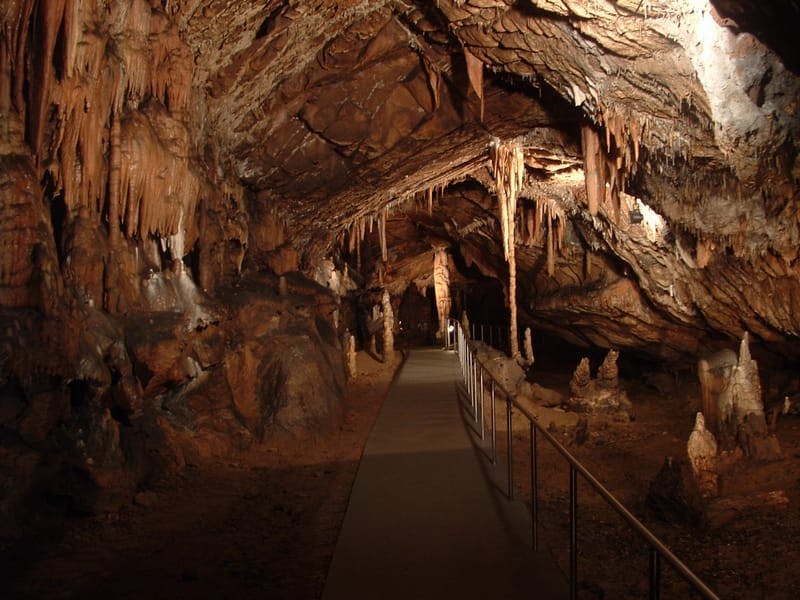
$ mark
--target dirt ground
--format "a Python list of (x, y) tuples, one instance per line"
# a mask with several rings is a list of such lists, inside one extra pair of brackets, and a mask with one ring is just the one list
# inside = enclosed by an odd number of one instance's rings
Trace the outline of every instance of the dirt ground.
[(402, 357), (399, 352), (391, 364), (381, 364), (361, 352), (358, 357), (359, 378), (350, 385), (343, 428), (329, 437), (261, 444), (229, 460), (210, 460), (137, 495), (134, 503), (118, 513), (65, 520), (62, 515), (42, 515), (29, 525), (24, 540), (0, 548), (1, 597), (5, 598), (254, 598), (295, 599), (320, 597), (363, 447)]
[[(360, 353), (358, 378), (349, 391), (343, 428), (328, 438), (287, 441), (255, 447), (233, 459), (208, 461), (137, 495), (136, 501), (118, 514), (64, 520), (62, 515), (42, 515), (21, 542), (0, 548), (0, 572), (3, 598), (319, 598), (363, 447), (401, 358), (386, 366)], [(724, 498), (741, 500), (724, 510), (715, 510), (710, 522), (702, 526), (661, 521), (645, 504), (648, 487), (667, 457), (682, 457), (699, 402), (696, 383), (689, 379), (655, 389), (640, 379), (620, 379), (633, 404), (635, 421), (621, 422), (606, 418), (590, 418), (585, 442), (579, 444), (572, 438), (577, 415), (553, 411), (542, 417), (599, 479), (723, 598), (800, 598), (800, 440), (800, 417), (788, 415), (777, 422), (777, 433), (784, 454), (780, 460), (758, 463), (744, 461), (721, 481)], [(647, 560), (646, 547), (584, 482), (579, 482), (579, 575), (582, 598), (624, 598), (647, 597)], [(540, 518), (543, 540), (563, 570), (567, 571), (568, 473), (564, 460), (540, 441)], [(530, 502), (529, 442), (526, 423), (514, 425), (517, 496)], [(662, 598), (690, 598), (694, 595), (675, 573), (664, 567)], [(566, 393), (570, 376), (568, 368), (537, 370), (537, 381)], [(785, 507), (759, 502), (758, 493), (782, 490), (790, 502)], [(504, 469), (504, 409), (498, 406), (499, 469)]]

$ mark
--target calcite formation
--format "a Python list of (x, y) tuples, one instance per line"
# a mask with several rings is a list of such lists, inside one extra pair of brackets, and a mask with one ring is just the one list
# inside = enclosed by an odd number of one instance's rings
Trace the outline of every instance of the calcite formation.
[(702, 494), (705, 497), (712, 497), (718, 494), (718, 484), (719, 476), (717, 472), (717, 456), (718, 446), (714, 435), (706, 429), (703, 413), (697, 413), (694, 428), (687, 443), (687, 454), (692, 470)]
[(625, 391), (619, 387), (617, 362), (618, 352), (611, 349), (598, 369), (596, 378), (591, 377), (589, 358), (582, 358), (573, 375), (570, 385), (571, 395), (565, 404), (568, 409), (593, 414), (613, 414), (628, 417), (631, 410), (631, 404)]

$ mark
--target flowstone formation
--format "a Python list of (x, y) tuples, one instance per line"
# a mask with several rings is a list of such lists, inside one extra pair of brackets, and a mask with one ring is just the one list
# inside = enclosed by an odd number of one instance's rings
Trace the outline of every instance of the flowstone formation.
[(583, 357), (573, 375), (570, 385), (570, 396), (564, 405), (568, 410), (593, 414), (613, 414), (626, 418), (630, 418), (632, 406), (625, 391), (621, 389), (619, 385), (617, 361), (619, 352), (610, 349), (599, 368), (595, 380), (591, 376), (589, 358)]

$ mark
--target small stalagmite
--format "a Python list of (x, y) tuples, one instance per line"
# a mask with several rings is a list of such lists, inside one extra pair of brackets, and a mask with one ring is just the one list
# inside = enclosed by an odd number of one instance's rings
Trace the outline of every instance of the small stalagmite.
[(603, 362), (598, 369), (597, 378), (598, 386), (607, 389), (617, 389), (619, 386), (617, 361), (619, 355), (618, 351), (611, 349), (607, 354)]
[(719, 477), (716, 471), (717, 455), (718, 448), (716, 439), (712, 433), (706, 429), (704, 415), (698, 411), (693, 431), (687, 441), (687, 453), (692, 470), (703, 497), (712, 497), (718, 495), (718, 481)]
[(355, 380), (357, 376), (356, 353), (356, 349), (355, 336), (349, 333), (347, 329), (344, 336), (345, 354), (345, 362), (347, 370), (347, 375), (350, 380)]
[(588, 395), (591, 382), (591, 376), (589, 360), (587, 357), (583, 357), (579, 363), (574, 373), (570, 383), (570, 390), (573, 396), (578, 397), (584, 397)]
[(532, 334), (531, 333), (530, 327), (526, 327), (524, 334), (524, 344), (525, 360), (528, 366), (533, 365), (535, 360), (533, 352)]
[(394, 315), (391, 303), (391, 298), (388, 290), (384, 290), (382, 297), (383, 331), (383, 355), (385, 361), (391, 360), (394, 352), (394, 337), (393, 333), (394, 325)]
[(460, 322), (462, 331), (465, 338), (469, 340), (470, 334), (470, 324), (468, 316), (466, 310), (462, 310)]

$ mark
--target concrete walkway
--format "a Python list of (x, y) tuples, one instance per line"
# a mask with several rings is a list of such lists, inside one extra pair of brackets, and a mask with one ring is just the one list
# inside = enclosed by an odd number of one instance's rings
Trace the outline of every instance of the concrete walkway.
[(436, 349), (413, 350), (383, 406), (365, 448), (323, 594), (324, 600), (396, 598), (408, 599), (563, 598), (567, 596), (566, 585), (552, 562), (542, 555), (534, 555), (530, 548), (530, 519), (524, 505), (509, 502), (486, 477), (482, 463), (487, 460), (476, 451), (462, 417), (456, 386), (459, 376), (456, 354)]

